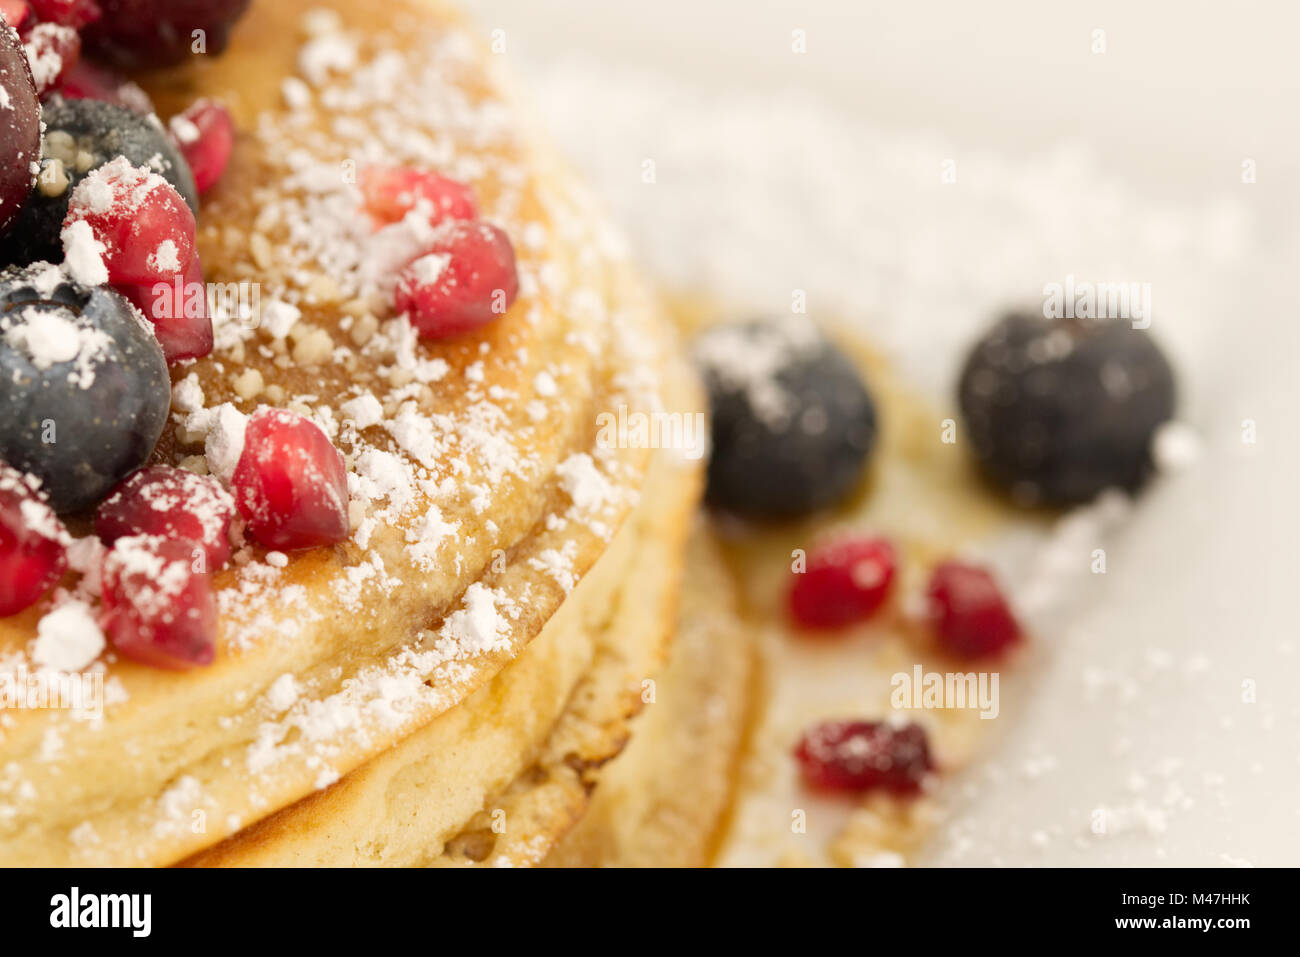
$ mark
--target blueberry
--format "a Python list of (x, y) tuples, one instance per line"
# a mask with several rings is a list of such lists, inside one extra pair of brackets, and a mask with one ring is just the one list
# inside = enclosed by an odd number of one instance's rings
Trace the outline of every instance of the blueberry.
[(160, 345), (144, 321), (122, 297), (107, 287), (88, 287), (69, 281), (57, 267), (43, 263), (0, 272), (0, 429), (0, 460), (40, 478), (56, 512), (74, 511), (95, 502), (151, 456), (169, 413), (170, 381)]
[(806, 514), (841, 500), (861, 480), (877, 435), (877, 418), (874, 404), (856, 368), (808, 319), (794, 317), (720, 327), (705, 334), (694, 349), (709, 392), (712, 418), (712, 455), (709, 466), (706, 499), (714, 506), (754, 517), (792, 517)]
[[(171, 182), (197, 216), (199, 196), (189, 167), (155, 116), (144, 116), (130, 109), (101, 101), (65, 99), (56, 95), (44, 104), (43, 119), (46, 125), (43, 146), (45, 156), (61, 159), (70, 184), (59, 196), (46, 196), (38, 190), (33, 193), (7, 236), (0, 240), (0, 265), (23, 265), (39, 261), (60, 262), (63, 256), (60, 234), (72, 190), (89, 171), (123, 155), (134, 165), (147, 167)], [(82, 151), (89, 156), (89, 162), (77, 160)]]
[(1149, 334), (1118, 321), (1050, 320), (1034, 314), (1011, 314), (995, 325), (975, 346), (966, 363), (959, 382), (959, 403), (975, 457), (985, 476), (1023, 504), (1067, 505), (1087, 502), (1108, 487), (1136, 491), (1153, 471), (1151, 448), (1154, 432), (1175, 413), (1175, 382), (1171, 367)]

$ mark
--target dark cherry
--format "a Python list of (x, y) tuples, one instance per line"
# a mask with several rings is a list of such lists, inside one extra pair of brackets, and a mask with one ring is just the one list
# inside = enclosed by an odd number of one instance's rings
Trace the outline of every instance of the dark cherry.
[(30, 197), (35, 179), (33, 165), (40, 159), (40, 109), (36, 88), (25, 53), (15, 31), (6, 26), (0, 26), (0, 154), (3, 158), (0, 168), (0, 235), (7, 231)]
[(156, 67), (176, 64), (197, 53), (216, 56), (226, 48), (231, 28), (248, 8), (251, 0), (97, 0), (104, 16), (86, 29), (86, 39), (102, 57), (123, 67)]

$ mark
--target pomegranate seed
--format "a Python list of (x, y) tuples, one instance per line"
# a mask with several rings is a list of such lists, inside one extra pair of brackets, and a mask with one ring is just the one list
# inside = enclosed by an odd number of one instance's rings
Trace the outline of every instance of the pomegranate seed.
[(116, 487), (98, 508), (95, 521), (96, 534), (108, 546), (120, 538), (135, 535), (150, 535), (197, 545), (204, 550), (208, 570), (215, 571), (223, 567), (230, 555), (229, 527), (235, 512), (234, 499), (215, 478), (167, 466), (149, 466), (136, 472)]
[(77, 62), (72, 69), (64, 74), (59, 92), (67, 99), (85, 99), (98, 100), (121, 106), (146, 115), (155, 112), (154, 105), (142, 88), (107, 69), (87, 60), (83, 59)]
[(23, 38), (23, 45), (39, 95), (43, 97), (58, 88), (66, 75), (73, 69), (80, 59), (81, 47), (81, 37), (74, 28), (56, 23), (41, 22), (30, 28)]
[(470, 220), (477, 218), (477, 210), (472, 191), (465, 185), (430, 171), (394, 166), (368, 166), (361, 171), (360, 183), (365, 209), (378, 226), (398, 222), (423, 199), (430, 205), (430, 222), (437, 223), (445, 219)]
[(489, 224), (475, 221), (449, 223), (426, 254), (412, 262), (399, 276), (395, 292), (395, 309), (406, 314), (422, 337), (440, 338), (468, 331), (485, 324), (505, 312), (517, 296), (518, 284), (513, 247), (503, 231)]
[(1019, 639), (1020, 628), (994, 578), (986, 569), (949, 560), (937, 566), (932, 573), (927, 593), (930, 619), (940, 644), (947, 651), (963, 658), (974, 658), (997, 654)]
[(63, 525), (48, 506), (39, 491), (39, 483), (13, 468), (0, 463), (0, 617), (11, 615), (32, 605), (60, 578), (66, 569), (66, 545), (70, 541)]
[(203, 194), (219, 181), (225, 170), (233, 149), (234, 137), (234, 125), (232, 117), (224, 105), (211, 99), (202, 98), (197, 100), (186, 110), (171, 120), (170, 130), (179, 148), (190, 166), (198, 191)]
[(101, 626), (119, 652), (128, 658), (156, 667), (179, 670), (210, 664), (214, 660), (217, 625), (217, 609), (211, 583), (211, 573), (201, 568), (203, 549), (191, 542), (141, 535), (119, 538), (105, 558), (102, 577)]
[(346, 470), (342, 456), (314, 422), (286, 410), (262, 408), (250, 416), (245, 433), (244, 448), (233, 473), (232, 486), (239, 511), (247, 521), (247, 531), (262, 544), (274, 549), (295, 549), (330, 544), (344, 540), (349, 533)]
[(809, 786), (829, 790), (857, 792), (879, 789), (899, 794), (908, 794), (917, 792), (925, 775), (933, 768), (926, 733), (918, 724), (910, 723), (896, 727), (884, 722), (850, 721), (832, 721), (815, 726), (804, 733), (795, 751), (804, 780)]
[(29, 4), (24, 0), (0, 0), (0, 15), (13, 29), (18, 29), (26, 19), (30, 11)]
[(867, 619), (882, 605), (891, 588), (896, 566), (894, 549), (887, 540), (876, 538), (844, 538), (831, 541), (811, 550), (805, 572), (795, 574), (789, 596), (790, 612), (795, 622), (809, 629), (836, 629)]
[(195, 254), (186, 273), (172, 277), (170, 281), (135, 285), (118, 284), (114, 287), (139, 309), (152, 325), (168, 363), (173, 364), (185, 359), (199, 358), (210, 353), (215, 342), (200, 257)]
[(195, 255), (196, 223), (193, 214), (181, 196), (164, 178), (145, 169), (133, 167), (124, 157), (119, 157), (88, 175), (72, 192), (64, 228), (77, 221), (88, 222), (97, 240), (105, 246), (104, 261), (112, 284), (130, 285), (172, 281), (175, 276), (188, 271)]
[(78, 30), (100, 19), (102, 14), (95, 0), (30, 0), (30, 4), (39, 20), (68, 26)]

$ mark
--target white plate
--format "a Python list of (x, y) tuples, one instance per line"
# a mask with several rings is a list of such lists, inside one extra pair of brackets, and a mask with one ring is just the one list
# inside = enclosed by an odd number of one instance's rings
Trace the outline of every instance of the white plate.
[(806, 292), (811, 312), (846, 318), (888, 348), (911, 379), (945, 409), (964, 345), (1001, 306), (1040, 301), (1044, 283), (1076, 278), (1150, 284), (1156, 334), (1181, 372), (1182, 412), (1204, 447), (1195, 466), (1157, 482), (1106, 541), (1108, 571), (1072, 584), (1042, 639), (1050, 646), (1030, 697), (987, 762), (949, 788), (954, 816), (921, 862), (948, 864), (1297, 864), (1300, 860), (1300, 648), (1297, 625), (1300, 335), (1289, 281), (1299, 259), (1300, 147), (1291, 114), (1300, 92), (1291, 43), (1300, 21), (1292, 4), (1237, 4), (1221, 13), (1180, 3), (1092, 3), (1081, 13), (1023, 0), (998, 5), (714, 2), (602, 3), (597, 0), (481, 0), (474, 8), (485, 30), (495, 30), (552, 132), (613, 209), (637, 252), (666, 283), (707, 288), (744, 309), (788, 310), (794, 290)]

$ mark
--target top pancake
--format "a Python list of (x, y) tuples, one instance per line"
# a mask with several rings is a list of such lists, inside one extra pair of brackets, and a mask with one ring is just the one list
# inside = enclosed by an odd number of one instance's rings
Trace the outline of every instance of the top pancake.
[[(294, 553), (282, 569), (251, 543), (216, 578), (221, 615), (217, 662), (181, 675), (101, 655), (107, 702), (102, 720), (79, 720), (68, 711), (12, 710), (0, 713), (0, 864), (165, 863), (190, 854), (340, 776), (463, 699), (519, 653), (601, 552), (637, 496), (649, 453), (597, 442), (599, 413), (658, 409), (659, 369), (674, 346), (665, 323), (623, 260), (621, 248), (551, 156), (538, 147), (465, 27), (439, 4), (402, 0), (365, 11), (350, 3), (339, 10), (340, 30), (317, 16), (314, 37), (303, 32), (302, 19), (320, 0), (255, 3), (224, 55), (151, 77), (146, 84), (164, 117), (201, 95), (225, 99), (241, 128), (230, 169), (201, 209), (199, 247), (209, 283), (256, 283), (262, 322), (219, 314), (215, 353), (172, 372), (180, 405), (212, 409), (226, 401), (245, 414), (266, 403), (307, 413), (329, 434), (348, 461), (354, 533), (339, 547)], [(389, 319), (384, 305), (394, 266), (418, 241), (409, 222), (375, 234), (359, 208), (354, 174), (370, 162), (430, 168), (473, 185), (482, 217), (506, 229), (517, 250), (521, 295), (505, 316), (476, 334), (441, 342), (418, 341), (404, 319)], [(41, 614), (70, 597), (94, 602), (94, 575), (69, 574), (61, 591), (24, 614), (0, 620), (0, 669), (36, 668), (29, 655)], [(201, 431), (178, 407), (155, 458), (170, 464), (202, 451)], [(258, 370), (264, 388), (252, 395), (248, 369)], [(369, 422), (370, 395), (384, 412), (380, 422)]]

